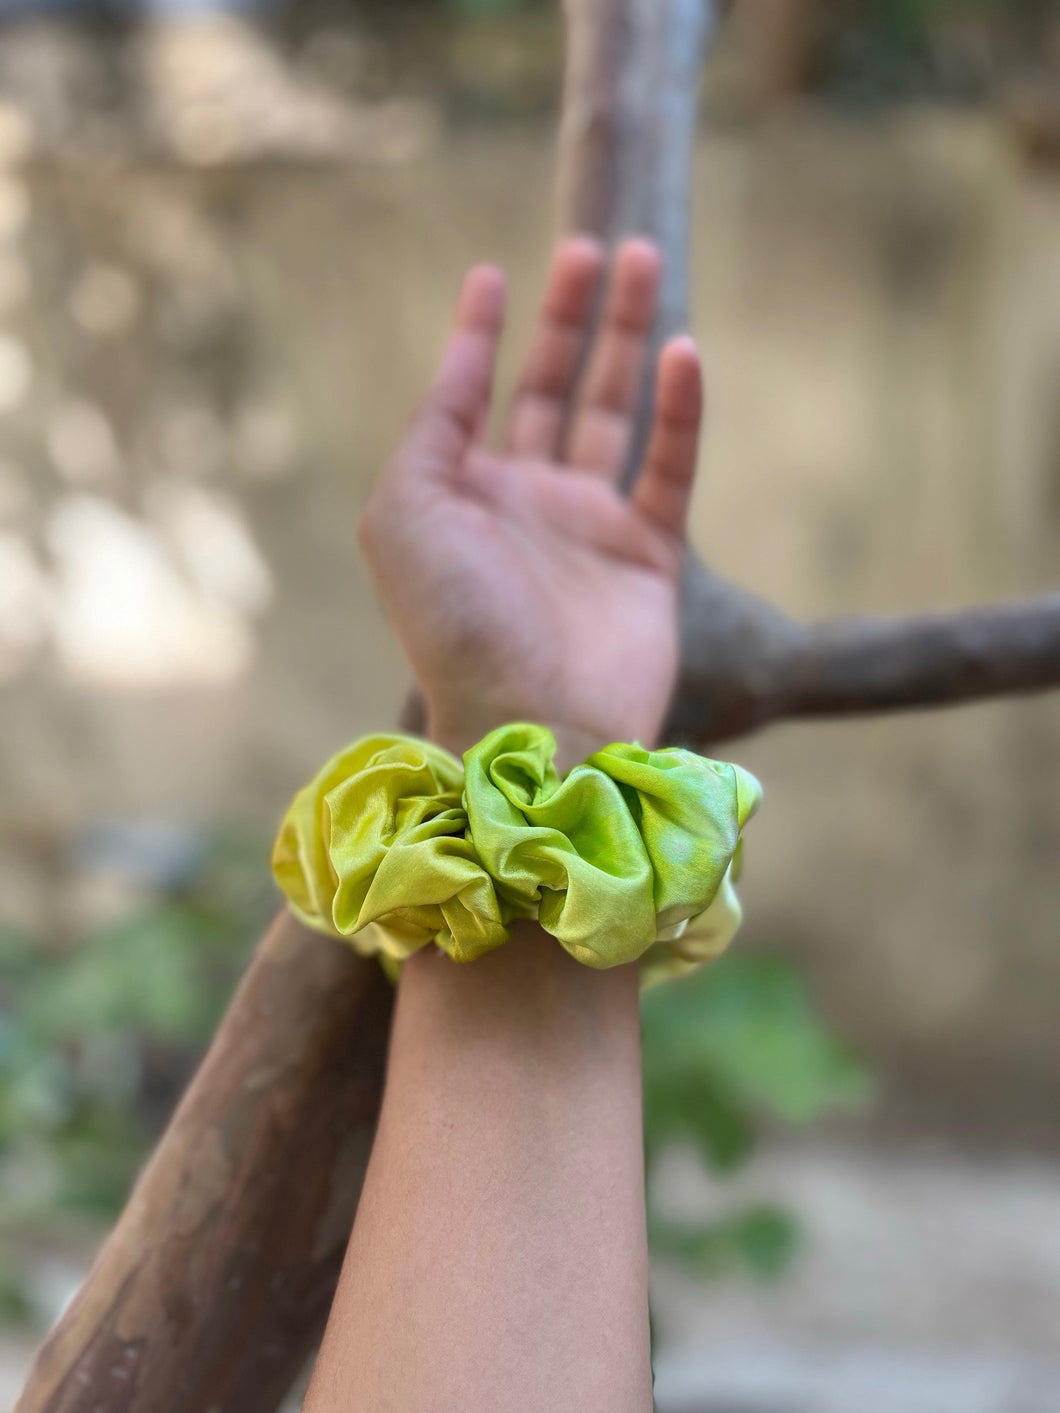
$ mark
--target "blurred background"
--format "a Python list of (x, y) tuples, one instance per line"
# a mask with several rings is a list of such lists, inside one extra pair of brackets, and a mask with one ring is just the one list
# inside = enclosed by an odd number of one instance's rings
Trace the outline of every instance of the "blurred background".
[[(0, 1403), (13, 1400), (37, 1339), (73, 1291), (188, 1076), (276, 899), (265, 866), (273, 827), (289, 796), (328, 752), (395, 719), (407, 679), (355, 552), (356, 511), (433, 365), (462, 269), (481, 257), (507, 264), (513, 279), (512, 348), (527, 330), (551, 238), (551, 176), (563, 32), (554, 2), (303, 0), (288, 4), (0, 2)], [(644, 1003), (658, 1399), (665, 1413), (1055, 1413), (1060, 1403), (1060, 712), (1055, 697), (903, 719), (783, 727), (731, 747), (768, 788), (747, 849), (745, 935), (731, 960)], [(712, 410), (693, 536), (714, 567), (804, 616), (927, 609), (1055, 588), (1060, 544), (1060, 4), (1037, 0), (741, 0), (721, 30), (704, 78), (693, 213), (693, 325), (707, 352)]]

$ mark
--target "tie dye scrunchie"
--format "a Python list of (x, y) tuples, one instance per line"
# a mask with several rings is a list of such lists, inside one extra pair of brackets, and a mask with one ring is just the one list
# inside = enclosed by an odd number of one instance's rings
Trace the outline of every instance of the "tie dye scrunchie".
[(635, 745), (610, 744), (560, 778), (554, 767), (555, 739), (544, 726), (515, 723), (493, 731), (465, 754), (463, 764), (443, 749), (416, 738), (389, 735), (363, 738), (334, 756), (295, 798), (282, 824), (273, 853), (273, 872), (294, 913), (310, 927), (347, 939), (364, 955), (378, 954), (391, 968), (430, 942), (459, 962), (470, 962), (506, 942), (515, 919), (533, 917), (580, 963), (600, 969), (640, 960), (645, 985), (715, 958), (730, 942), (742, 917), (735, 892), (743, 827), (760, 803), (760, 786), (747, 771), (679, 749), (647, 750)]

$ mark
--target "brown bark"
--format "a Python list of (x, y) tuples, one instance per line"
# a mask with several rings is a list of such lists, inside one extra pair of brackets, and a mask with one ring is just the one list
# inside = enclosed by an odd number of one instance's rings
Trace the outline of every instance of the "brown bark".
[(378, 1113), (393, 990), (377, 966), (363, 962), (346, 946), (311, 933), (282, 912), (257, 951), (212, 1046), (81, 1290), (39, 1353), (16, 1413), (202, 1413), (211, 1409), (261, 1413), (278, 1407), (322, 1328), (340, 1269)]
[(644, 378), (638, 429), (631, 446), (627, 480), (639, 462), (647, 430), (649, 398), (654, 376), (654, 355), (662, 341), (687, 327), (691, 162), (702, 61), (718, 8), (711, 0), (565, 0), (568, 42), (557, 166), (557, 220), (560, 231), (592, 233), (611, 243), (622, 235), (637, 233), (652, 237), (664, 253), (663, 280), (652, 352)]
[(668, 729), (671, 738), (706, 745), (744, 735), (777, 720), (874, 714), (958, 705), (1002, 696), (1043, 692), (1060, 686), (1060, 593), (1022, 602), (912, 618), (831, 620), (811, 625), (800, 624), (753, 595), (719, 579), (697, 561), (690, 560), (684, 581), (682, 674)]
[(1060, 680), (1060, 593), (1025, 602), (905, 619), (849, 619), (819, 624), (806, 631), (800, 651), (791, 658), (784, 676), (782, 715), (788, 717), (831, 716), (945, 706), (1003, 695), (1035, 693), (1055, 688)]

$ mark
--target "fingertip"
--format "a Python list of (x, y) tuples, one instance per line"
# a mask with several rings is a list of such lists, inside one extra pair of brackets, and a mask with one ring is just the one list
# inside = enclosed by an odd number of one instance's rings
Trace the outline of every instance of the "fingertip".
[(503, 323), (507, 292), (507, 279), (504, 271), (497, 265), (484, 263), (472, 267), (465, 276), (458, 301), (457, 324), (467, 326), (497, 328)]
[(610, 315), (619, 325), (639, 334), (646, 333), (655, 319), (662, 269), (661, 253), (653, 242), (643, 237), (632, 237), (619, 242), (614, 254), (609, 301)]
[(666, 341), (662, 349), (663, 356), (679, 357), (686, 360), (691, 359), (698, 364), (701, 360), (697, 342), (691, 334), (684, 333), (672, 337)]
[(630, 273), (637, 273), (643, 277), (657, 279), (661, 273), (662, 265), (662, 256), (658, 245), (650, 238), (638, 235), (625, 238), (618, 243), (615, 254), (616, 266)]
[(688, 334), (671, 338), (660, 351), (658, 370), (657, 403), (663, 415), (689, 423), (697, 423), (702, 416), (703, 404), (703, 381), (701, 357), (694, 339)]
[(605, 262), (604, 249), (600, 242), (589, 236), (577, 235), (561, 239), (555, 246), (543, 303), (543, 310), (548, 317), (569, 324), (582, 322), (588, 317)]
[(555, 258), (573, 263), (583, 267), (599, 268), (603, 263), (605, 255), (603, 243), (596, 237), (588, 233), (576, 233), (571, 235), (562, 237), (557, 241), (555, 249)]

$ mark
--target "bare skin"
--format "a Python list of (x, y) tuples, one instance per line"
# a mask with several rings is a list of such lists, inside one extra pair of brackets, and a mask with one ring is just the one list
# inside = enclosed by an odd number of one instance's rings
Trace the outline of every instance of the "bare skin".
[(636, 972), (630, 967), (599, 974), (581, 967), (536, 926), (526, 925), (505, 947), (471, 966), (459, 967), (437, 953), (422, 952), (408, 965), (400, 987), (382, 1116), (338, 1292), (306, 1407), (308, 1413), (338, 1410), (461, 1413), (569, 1408), (595, 1413), (649, 1413), (651, 1406)]
[(569, 436), (563, 439), (563, 412), (601, 269), (601, 251), (586, 238), (560, 244), (510, 416), (505, 452), (490, 452), (475, 436), (485, 420), (504, 309), (504, 276), (490, 266), (472, 269), (461, 293), (454, 330), (438, 375), (364, 513), (361, 539), (385, 610), (404, 647), (427, 703), (429, 730), (435, 739), (463, 747), (500, 722), (526, 718), (554, 725), (577, 748), (623, 738), (652, 742), (659, 732), (676, 675), (678, 579), (702, 404), (699, 358), (690, 338), (675, 339), (664, 349), (659, 367), (655, 426), (641, 475), (628, 501), (615, 490), (632, 433), (636, 396), (658, 290), (659, 256), (647, 241), (629, 241), (619, 249), (603, 327), (579, 392)]
[[(464, 968), (431, 949), (414, 956), (402, 972), (381, 1121), (339, 1288), (305, 1407), (308, 1413), (519, 1413), (565, 1407), (597, 1413), (648, 1413), (651, 1403), (636, 968), (597, 972), (579, 966), (533, 923), (496, 952)], [(467, 276), (442, 367), (365, 511), (361, 537), (385, 610), (409, 657), (426, 702), (431, 737), (457, 753), (503, 721), (536, 719), (554, 728), (563, 768), (610, 739), (656, 741), (676, 674), (678, 576), (703, 403), (698, 354), (688, 338), (670, 342), (660, 357), (654, 428), (642, 471), (628, 501), (616, 489), (632, 433), (636, 391), (656, 306), (658, 255), (646, 241), (627, 242), (617, 253), (607, 296), (607, 315), (565, 428), (563, 419), (604, 260), (595, 243), (579, 238), (559, 244), (511, 413), (504, 452), (491, 452), (481, 443), (505, 302), (503, 276), (488, 266)]]

